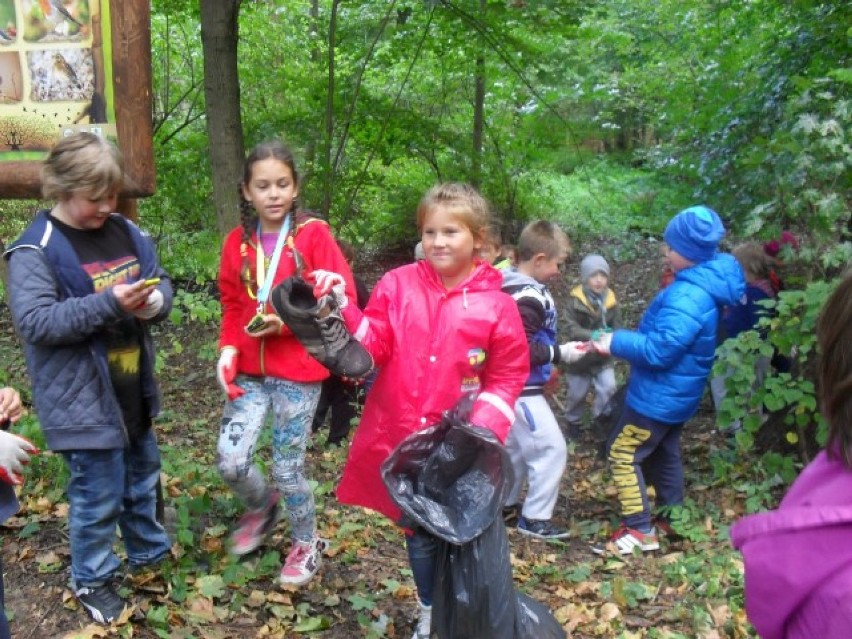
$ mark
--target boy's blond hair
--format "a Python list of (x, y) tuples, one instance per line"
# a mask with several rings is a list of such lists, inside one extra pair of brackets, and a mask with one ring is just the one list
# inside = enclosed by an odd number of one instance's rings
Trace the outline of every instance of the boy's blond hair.
[(519, 262), (524, 262), (530, 260), (539, 254), (544, 254), (549, 260), (563, 255), (568, 256), (571, 251), (570, 238), (557, 224), (544, 220), (539, 220), (530, 223), (523, 229), (518, 239), (517, 252)]
[(75, 193), (80, 193), (93, 200), (117, 195), (122, 185), (123, 177), (123, 162), (121, 153), (115, 145), (101, 137), (89, 132), (79, 132), (63, 138), (53, 147), (43, 165), (41, 171), (42, 194), (45, 199), (61, 201), (70, 199)]

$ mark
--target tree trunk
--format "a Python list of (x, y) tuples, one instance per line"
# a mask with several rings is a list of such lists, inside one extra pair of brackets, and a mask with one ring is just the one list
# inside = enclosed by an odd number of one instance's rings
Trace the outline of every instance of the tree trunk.
[(325, 138), (323, 142), (322, 166), (323, 184), (323, 189), (321, 213), (327, 220), (329, 215), (333, 197), (334, 183), (334, 175), (332, 163), (332, 156), (334, 125), (335, 62), (336, 32), (337, 13), (340, 0), (333, 0), (331, 8), (328, 36), (328, 49), (327, 90), (325, 120)]
[(212, 169), (213, 195), (218, 227), (223, 234), (239, 223), (239, 210), (237, 189), (242, 177), (242, 168), (244, 157), (244, 147), (240, 109), (240, 92), (237, 61), (239, 0), (200, 0), (202, 46), (204, 62), (204, 86), (207, 120), (208, 144)]
[[(321, 56), (318, 35), (320, 31), (319, 26), (319, 0), (311, 0), (310, 17), (311, 29), (310, 36), (310, 41), (312, 42), (310, 59), (313, 65), (319, 72)], [(301, 178), (304, 183), (311, 178), (311, 173), (316, 171), (315, 166), (317, 150), (316, 145), (316, 138), (312, 135), (305, 145), (305, 164)]]
[[(483, 146), (484, 116), (485, 84), (485, 64), (484, 53), (480, 53), (476, 58), (474, 109), (473, 120), (472, 151), (471, 182), (477, 188), (481, 187), (482, 162)], [(486, 0), (480, 0), (480, 18), (484, 18), (486, 7)], [(484, 44), (481, 50), (485, 49)]]

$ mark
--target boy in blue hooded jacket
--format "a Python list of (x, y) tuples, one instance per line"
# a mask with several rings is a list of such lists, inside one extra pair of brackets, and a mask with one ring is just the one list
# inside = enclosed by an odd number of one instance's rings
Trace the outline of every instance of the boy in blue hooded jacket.
[[(610, 543), (621, 554), (630, 554), (636, 549), (651, 551), (659, 548), (655, 526), (667, 533), (673, 532), (664, 515), (653, 521), (647, 495), (646, 482), (655, 486), (657, 506), (663, 514), (684, 501), (684, 486), (680, 447), (682, 427), (696, 412), (713, 364), (720, 307), (738, 302), (745, 292), (745, 279), (737, 260), (731, 255), (716, 251), (725, 231), (719, 216), (707, 206), (694, 206), (678, 213), (668, 224), (664, 233), (668, 260), (675, 274), (673, 283), (659, 292), (644, 314), (636, 331), (620, 330), (602, 336), (595, 345), (599, 351), (627, 360), (631, 365), (624, 411), (607, 444), (608, 457), (620, 501), (622, 526), (611, 536)], [(596, 545), (592, 551), (603, 554), (607, 545)]]

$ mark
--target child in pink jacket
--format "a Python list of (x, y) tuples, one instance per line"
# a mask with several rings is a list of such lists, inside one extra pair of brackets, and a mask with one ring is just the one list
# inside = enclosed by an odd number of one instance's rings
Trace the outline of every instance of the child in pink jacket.
[(817, 329), (822, 355), (820, 366), (821, 409), (829, 427), (826, 448), (802, 472), (776, 510), (745, 517), (731, 528), (732, 544), (742, 552), (745, 562), (745, 601), (748, 617), (762, 639), (846, 639), (852, 635), (852, 485), (852, 276), (851, 272), (826, 302)]

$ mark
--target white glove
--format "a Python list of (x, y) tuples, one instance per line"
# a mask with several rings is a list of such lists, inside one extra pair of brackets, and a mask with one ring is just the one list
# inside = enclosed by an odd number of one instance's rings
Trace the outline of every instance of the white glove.
[(142, 320), (149, 320), (155, 317), (162, 309), (164, 302), (164, 298), (162, 292), (158, 289), (154, 289), (147, 298), (144, 304), (140, 307), (132, 311), (133, 315)]
[(606, 332), (601, 334), (597, 340), (591, 342), (592, 347), (600, 354), (605, 355), (610, 355), (610, 348), (613, 336), (613, 332)]
[(331, 295), (337, 305), (338, 309), (343, 310), (348, 304), (348, 299), (346, 295), (346, 286), (344, 278), (339, 274), (330, 271), (322, 270), (314, 270), (309, 276), (316, 282), (313, 291), (315, 298), (319, 299), (326, 295)]
[(29, 463), (30, 455), (38, 453), (38, 449), (26, 439), (5, 431), (0, 431), (0, 480), (15, 485), (21, 485), (23, 481), (22, 472), (25, 465)]
[(588, 351), (588, 345), (584, 342), (575, 341), (565, 343), (559, 346), (561, 362), (569, 364), (580, 360)]

